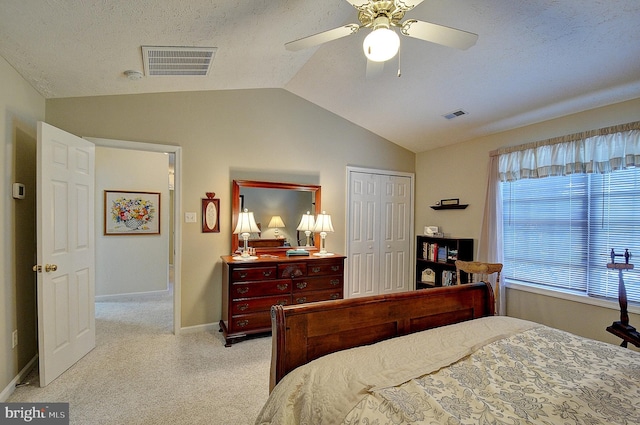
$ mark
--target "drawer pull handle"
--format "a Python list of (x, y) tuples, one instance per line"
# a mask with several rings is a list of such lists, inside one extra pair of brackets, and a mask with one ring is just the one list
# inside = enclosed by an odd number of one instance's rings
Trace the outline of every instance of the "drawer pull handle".
[(249, 288), (247, 287), (240, 287), (236, 289), (239, 294), (246, 294), (249, 290)]
[(303, 289), (307, 287), (308, 283), (305, 281), (301, 282), (298, 282), (296, 285), (298, 289)]
[(300, 304), (301, 303), (305, 303), (307, 299), (306, 297), (300, 297), (302, 298), (298, 298), (297, 297), (296, 302)]
[(288, 305), (288, 300), (280, 300), (276, 303), (279, 305)]
[(332, 279), (330, 282), (331, 285), (335, 286), (339, 284), (340, 282), (340, 280), (338, 279)]
[(271, 270), (267, 270), (269, 271), (264, 271), (263, 274), (264, 277), (268, 277), (271, 276), (272, 272)]
[(249, 275), (248, 274), (247, 272), (241, 272), (239, 273), (240, 277), (240, 278), (244, 279), (245, 278)]
[(244, 311), (248, 309), (249, 308), (249, 304), (240, 304), (242, 305), (238, 305), (238, 307), (237, 307), (239, 311)]
[(278, 290), (283, 291), (288, 289), (288, 284), (278, 284), (277, 287)]
[(335, 294), (331, 294), (331, 299), (334, 300), (338, 299), (340, 298), (340, 294), (338, 293), (333, 293)]
[(334, 265), (335, 266), (331, 266), (331, 270), (335, 272), (339, 270), (340, 270), (340, 266)]
[(249, 321), (247, 320), (240, 320), (242, 321), (238, 321), (237, 324), (238, 327), (246, 327), (249, 323)]
[(313, 273), (317, 273), (320, 272), (321, 268), (319, 267), (312, 267), (312, 271)]

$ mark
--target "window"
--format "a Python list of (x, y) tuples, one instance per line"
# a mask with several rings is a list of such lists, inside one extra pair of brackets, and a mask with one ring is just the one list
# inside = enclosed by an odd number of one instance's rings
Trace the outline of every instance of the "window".
[[(505, 278), (546, 287), (573, 291), (595, 297), (618, 299), (618, 270), (607, 269), (606, 264), (611, 262), (610, 252), (612, 248), (621, 255), (626, 247), (632, 253), (630, 263), (636, 263), (638, 267), (634, 270), (622, 271), (629, 301), (640, 302), (640, 168), (636, 167), (603, 174), (576, 174), (519, 180), (501, 183), (503, 206), (503, 257)], [(624, 262), (624, 257), (616, 257), (616, 262)]]

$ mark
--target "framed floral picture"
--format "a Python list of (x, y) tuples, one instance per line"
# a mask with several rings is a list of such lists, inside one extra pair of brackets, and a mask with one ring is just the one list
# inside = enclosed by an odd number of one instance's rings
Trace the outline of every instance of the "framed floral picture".
[(160, 234), (160, 192), (144, 192), (122, 191), (104, 190), (104, 235), (137, 235)]

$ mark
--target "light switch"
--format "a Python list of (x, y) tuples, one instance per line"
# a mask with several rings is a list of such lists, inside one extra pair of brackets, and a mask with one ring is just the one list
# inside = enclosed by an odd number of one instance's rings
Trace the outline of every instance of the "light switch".
[(196, 212), (186, 212), (185, 215), (185, 222), (188, 223), (194, 223), (197, 221), (196, 216)]

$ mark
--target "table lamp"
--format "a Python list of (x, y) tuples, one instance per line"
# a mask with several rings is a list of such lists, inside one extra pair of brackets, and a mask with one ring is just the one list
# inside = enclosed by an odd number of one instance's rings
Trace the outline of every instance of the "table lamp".
[(331, 216), (327, 214), (323, 210), (322, 214), (318, 214), (315, 221), (314, 232), (319, 232), (321, 237), (321, 249), (319, 253), (314, 253), (314, 255), (323, 256), (329, 256), (334, 254), (326, 252), (325, 242), (326, 236), (328, 232), (334, 232), (331, 220)]
[(248, 247), (248, 239), (251, 233), (259, 232), (260, 230), (257, 225), (255, 221), (254, 216), (252, 212), (248, 212), (248, 209), (244, 209), (244, 212), (239, 213), (238, 218), (237, 225), (233, 233), (236, 234), (240, 234), (244, 241), (244, 248), (242, 252), (241, 257), (246, 259), (250, 258)]
[(308, 212), (302, 216), (299, 226), (297, 228), (298, 231), (304, 231), (306, 238), (306, 247), (310, 247), (310, 236), (315, 227), (315, 221), (314, 216), (310, 214), (310, 211), (306, 211)]
[(275, 228), (274, 234), (276, 239), (282, 238), (279, 235), (279, 228), (283, 228), (286, 226), (285, 225), (282, 219), (279, 215), (275, 215), (277, 216), (272, 216), (272, 217), (268, 225), (269, 228)]

